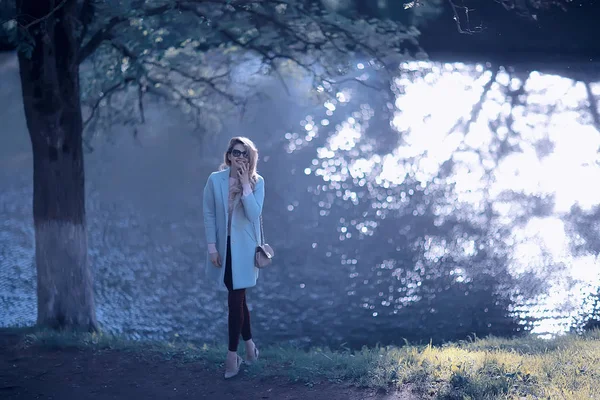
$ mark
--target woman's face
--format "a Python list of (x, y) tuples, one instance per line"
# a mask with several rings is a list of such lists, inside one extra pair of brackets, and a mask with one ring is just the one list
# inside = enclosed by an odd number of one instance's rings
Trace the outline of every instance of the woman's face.
[(243, 163), (247, 164), (249, 155), (244, 145), (240, 144), (241, 143), (236, 143), (231, 152), (229, 156), (233, 167), (238, 167)]

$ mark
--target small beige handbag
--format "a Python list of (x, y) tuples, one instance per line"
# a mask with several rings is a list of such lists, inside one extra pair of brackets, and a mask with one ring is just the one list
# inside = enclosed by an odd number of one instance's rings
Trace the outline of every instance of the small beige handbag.
[(261, 239), (260, 244), (256, 247), (255, 260), (255, 266), (261, 269), (271, 265), (273, 259), (275, 254), (274, 251), (270, 245), (265, 243), (265, 239), (263, 226), (262, 213), (260, 219), (260, 227)]

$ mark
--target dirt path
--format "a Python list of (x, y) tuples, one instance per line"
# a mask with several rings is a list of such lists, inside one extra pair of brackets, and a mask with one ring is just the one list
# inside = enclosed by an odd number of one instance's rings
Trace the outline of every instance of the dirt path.
[(290, 383), (286, 378), (268, 379), (252, 378), (242, 373), (231, 380), (225, 381), (220, 373), (197, 363), (182, 364), (151, 356), (113, 350), (99, 351), (75, 349), (56, 349), (36, 347), (21, 348), (17, 346), (20, 339), (19, 335), (0, 333), (0, 398), (5, 400), (38, 399), (126, 400), (133, 399), (235, 399), (312, 400), (413, 399), (417, 398), (403, 393), (378, 393), (371, 390), (362, 390), (329, 383), (320, 383), (310, 387), (300, 384)]

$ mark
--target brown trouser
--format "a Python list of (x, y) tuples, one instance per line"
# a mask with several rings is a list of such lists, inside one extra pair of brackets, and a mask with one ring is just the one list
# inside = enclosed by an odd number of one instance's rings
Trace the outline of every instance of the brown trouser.
[(238, 347), (240, 333), (244, 341), (252, 339), (250, 320), (250, 316), (246, 301), (246, 289), (233, 289), (232, 276), (232, 269), (230, 236), (228, 236), (227, 243), (227, 252), (225, 266), (224, 282), (228, 290), (228, 311), (229, 351), (236, 352)]

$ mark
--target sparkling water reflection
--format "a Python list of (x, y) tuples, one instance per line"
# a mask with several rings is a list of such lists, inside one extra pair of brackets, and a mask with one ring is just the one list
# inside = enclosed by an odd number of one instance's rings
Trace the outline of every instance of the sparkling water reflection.
[[(536, 72), (516, 73), (510, 69), (478, 65), (409, 62), (400, 66), (402, 73), (394, 82), (396, 97), (392, 125), (401, 138), (401, 144), (384, 155), (373, 152), (374, 140), (365, 136), (369, 121), (375, 114), (368, 104), (343, 104), (334, 100), (324, 103), (324, 114), (330, 118), (341, 112), (343, 118), (335, 127), (320, 129), (328, 138), (304, 173), (321, 177), (323, 181), (312, 193), (325, 194), (319, 204), (323, 218), (333, 206), (333, 195), (356, 206), (360, 200), (368, 201), (376, 211), (373, 220), (341, 222), (338, 228), (340, 242), (354, 235), (372, 235), (379, 222), (394, 210), (403, 209), (415, 192), (404, 185), (408, 178), (426, 190), (431, 184), (451, 187), (446, 203), (436, 203), (433, 208), (437, 225), (460, 214), (472, 220), (491, 212), (498, 230), (511, 230), (510, 234), (490, 239), (487, 245), (492, 248), (499, 241), (510, 248), (510, 272), (516, 279), (523, 278), (530, 274), (536, 275), (548, 285), (524, 312), (537, 317), (552, 314), (554, 318), (538, 323), (533, 332), (560, 332), (571, 322), (572, 312), (600, 285), (599, 262), (594, 254), (572, 255), (569, 248), (572, 238), (568, 237), (562, 220), (575, 204), (586, 211), (600, 204), (600, 192), (591, 184), (600, 178), (599, 158), (600, 134), (593, 118), (600, 91), (600, 83), (576, 82), (568, 78)], [(466, 237), (448, 241), (425, 236), (423, 246), (425, 260), (437, 262), (447, 254), (460, 254), (468, 258), (476, 255), (475, 241)], [(550, 203), (533, 209), (522, 202), (526, 196)], [(300, 149), (307, 144), (297, 135), (289, 134), (294, 140), (289, 150)], [(413, 210), (413, 216), (423, 215), (428, 204), (427, 200)], [(457, 268), (454, 276), (457, 281), (464, 281), (463, 269)], [(352, 99), (355, 95), (347, 90), (337, 98)], [(386, 269), (394, 260), (386, 260), (376, 267)], [(313, 115), (305, 117), (307, 121), (321, 118)], [(540, 208), (548, 207), (537, 217)], [(351, 272), (350, 277), (355, 278), (359, 274)]]

